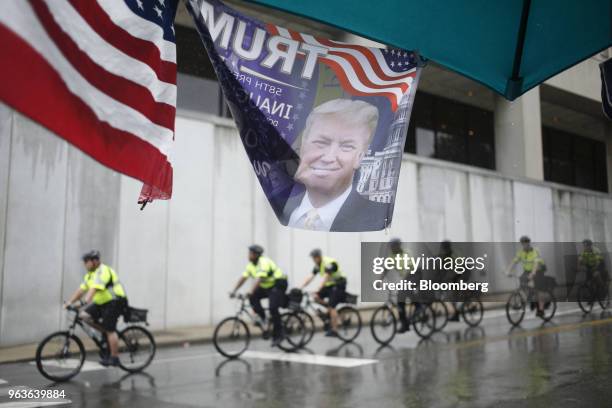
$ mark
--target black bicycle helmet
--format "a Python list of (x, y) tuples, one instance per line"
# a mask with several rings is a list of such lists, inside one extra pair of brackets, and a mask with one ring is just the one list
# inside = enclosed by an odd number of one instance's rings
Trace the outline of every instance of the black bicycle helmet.
[(263, 254), (264, 250), (265, 249), (261, 246), (257, 244), (254, 244), (248, 247), (248, 250), (252, 252), (259, 256), (260, 256)]
[(310, 253), (310, 256), (313, 257), (321, 257), (322, 255), (322, 253), (321, 249), (315, 248), (317, 249), (313, 249)]
[(594, 242), (590, 239), (584, 239), (582, 242), (583, 244), (587, 246), (591, 246), (593, 243)]
[(447, 252), (451, 250), (452, 245), (451, 241), (447, 239), (448, 240), (443, 240), (440, 245), (441, 250), (443, 251), (447, 251)]
[(96, 250), (92, 250), (88, 252), (84, 254), (83, 253), (82, 259), (83, 261), (94, 260), (99, 260), (100, 258), (100, 251)]
[(392, 251), (396, 251), (402, 248), (401, 247), (402, 242), (400, 238), (392, 238), (389, 242), (390, 247)]
[(531, 240), (528, 236), (524, 235), (525, 236), (521, 236), (519, 241), (521, 242), (519, 243), (530, 243), (531, 241)]

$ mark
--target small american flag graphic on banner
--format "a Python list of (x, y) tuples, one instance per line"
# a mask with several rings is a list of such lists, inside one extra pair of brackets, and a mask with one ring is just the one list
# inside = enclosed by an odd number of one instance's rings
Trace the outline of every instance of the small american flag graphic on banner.
[(169, 154), (173, 143), (176, 105), (176, 52), (173, 23), (178, 0), (11, 0), (3, 2), (3, 11), (0, 15), (0, 67), (4, 80), (0, 82), (0, 100), (44, 126), (108, 167), (144, 182), (140, 200), (145, 202), (155, 199), (169, 199), (172, 193), (172, 167)]
[(402, 98), (416, 77), (415, 54), (402, 50), (390, 49), (378, 49), (321, 38), (297, 32), (275, 25), (267, 24), (267, 29), (270, 34), (281, 36), (323, 48), (327, 50), (326, 56), (318, 60), (329, 66), (336, 74), (343, 88), (353, 95), (370, 96), (386, 96), (392, 104), (392, 110), (396, 111)]

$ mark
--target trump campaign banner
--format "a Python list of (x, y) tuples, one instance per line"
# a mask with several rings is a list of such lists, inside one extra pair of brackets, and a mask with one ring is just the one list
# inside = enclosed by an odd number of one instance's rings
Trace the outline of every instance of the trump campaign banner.
[(245, 149), (264, 192), (280, 222), (291, 227), (323, 231), (371, 231), (384, 229), (391, 223), (405, 139), (420, 71), (420, 60), (415, 52), (397, 49), (381, 49), (349, 44), (296, 32), (247, 17), (216, 0), (189, 0), (187, 4), (215, 70), (228, 105), (236, 123)]

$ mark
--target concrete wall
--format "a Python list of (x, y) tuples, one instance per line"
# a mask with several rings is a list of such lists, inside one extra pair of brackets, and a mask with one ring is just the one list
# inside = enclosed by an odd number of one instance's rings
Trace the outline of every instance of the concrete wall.
[(589, 58), (584, 61), (560, 73), (546, 81), (545, 83), (568, 92), (601, 102), (601, 81), (599, 73), (599, 63), (603, 61), (596, 58)]
[(393, 224), (388, 231), (372, 233), (323, 233), (287, 229), (277, 222), (254, 177), (237, 134), (230, 121), (211, 117), (188, 118), (184, 112), (177, 117), (174, 198), (168, 202), (155, 202), (142, 211), (136, 203), (141, 183), (108, 170), (60, 139), (20, 115), (0, 105), (0, 346), (34, 341), (65, 324), (61, 304), (77, 286), (83, 272), (79, 257), (87, 249), (100, 248), (105, 261), (117, 269), (133, 304), (150, 309), (152, 328), (167, 328), (214, 323), (234, 309), (226, 296), (246, 263), (246, 247), (253, 242), (261, 243), (295, 283), (305, 278), (311, 268), (307, 254), (312, 247), (320, 247), (337, 258), (349, 276), (349, 290), (359, 292), (359, 250), (361, 241), (387, 240), (396, 235), (407, 241), (437, 241), (446, 238), (456, 241), (513, 241), (525, 233), (544, 241), (580, 240), (587, 236), (603, 241), (612, 241), (612, 199), (608, 196), (544, 183), (505, 178), (497, 173), (409, 155), (403, 161)]

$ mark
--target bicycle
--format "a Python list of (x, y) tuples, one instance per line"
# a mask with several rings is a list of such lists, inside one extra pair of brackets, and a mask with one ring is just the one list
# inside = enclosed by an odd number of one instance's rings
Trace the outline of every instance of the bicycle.
[[(37, 348), (35, 358), (37, 369), (47, 379), (58, 382), (66, 381), (74, 377), (80, 372), (86, 357), (86, 351), (82, 341), (75, 333), (77, 326), (81, 328), (97, 347), (102, 359), (110, 353), (105, 335), (96, 328), (83, 321), (80, 317), (78, 307), (68, 306), (67, 311), (75, 314), (67, 330), (55, 332), (49, 335), (41, 341)], [(119, 342), (119, 367), (129, 373), (135, 373), (144, 370), (152, 361), (156, 352), (156, 345), (153, 335), (141, 325), (131, 324), (118, 332)], [(124, 323), (143, 323), (148, 325), (146, 320), (147, 310), (128, 307), (124, 315)]]
[(449, 310), (447, 305), (445, 301), (441, 299), (437, 299), (430, 303), (430, 304), (434, 312), (436, 317), (435, 322), (435, 331), (441, 332), (445, 328), (448, 323), (449, 319)]
[(606, 310), (610, 304), (610, 297), (608, 285), (608, 281), (602, 278), (598, 275), (594, 275), (592, 278), (584, 282), (578, 289), (578, 305), (585, 315), (592, 311), (595, 302), (599, 303), (602, 310)]
[[(480, 324), (484, 316), (484, 306), (476, 294), (467, 292), (465, 292), (460, 295), (460, 301), (459, 306), (457, 301), (450, 302), (453, 310), (453, 314), (455, 314), (459, 317), (470, 327), (475, 327)], [(448, 296), (442, 295), (439, 301), (446, 309), (446, 305), (450, 300)], [(448, 312), (446, 312), (445, 318), (448, 321), (452, 320), (448, 318)], [(442, 328), (446, 325), (447, 321), (443, 323)], [(437, 329), (438, 331), (442, 329)]]
[[(458, 314), (467, 325), (471, 327), (475, 327), (479, 325), (483, 318), (484, 314), (484, 308), (482, 302), (477, 297), (469, 297), (458, 306), (457, 307), (455, 302), (452, 302), (452, 308), (453, 312)], [(432, 307), (436, 315), (436, 331), (442, 331), (451, 320), (449, 316), (450, 314), (449, 308), (446, 304), (449, 302), (448, 297), (442, 295), (432, 302)]]
[[(360, 333), (362, 326), (362, 320), (359, 312), (352, 304), (356, 304), (357, 296), (347, 293), (343, 305), (337, 309), (338, 323), (337, 331), (338, 337), (345, 343), (352, 342)], [(312, 300), (312, 296), (305, 291), (302, 296), (304, 300), (304, 304), (302, 307), (301, 302), (296, 302), (293, 307), (304, 322), (306, 330), (306, 334), (302, 346), (306, 346), (312, 339), (316, 328), (314, 319), (311, 314), (316, 315), (322, 322), (326, 330), (330, 328), (329, 314), (327, 310), (323, 310), (324, 306), (320, 305)]]
[[(512, 326), (519, 326), (523, 319), (527, 308), (528, 301), (532, 305), (537, 302), (536, 295), (536, 288), (529, 286), (529, 279), (519, 279), (519, 285), (516, 290), (512, 292), (506, 304), (506, 315), (508, 320)], [(540, 317), (544, 322), (548, 322), (554, 317), (557, 307), (556, 299), (551, 288), (538, 288), (537, 290), (544, 298), (544, 308), (543, 313)]]
[[(397, 332), (397, 322), (398, 318), (396, 316), (398, 305), (392, 298), (392, 294), (390, 293), (387, 301), (375, 310), (370, 321), (370, 327), (373, 338), (380, 344), (384, 346), (389, 344), (394, 338)], [(410, 304), (410, 312), (407, 318), (409, 324), (414, 328), (417, 335), (423, 339), (428, 339), (436, 331), (436, 323), (437, 315), (430, 303), (415, 303)]]
[(471, 327), (475, 327), (479, 325), (483, 319), (484, 313), (484, 307), (482, 302), (477, 298), (469, 298), (462, 302), (459, 308), (459, 312), (462, 318), (467, 325)]
[[(263, 339), (268, 339), (272, 326), (270, 321), (265, 329), (259, 323), (247, 302), (248, 296), (240, 294), (235, 297), (239, 303), (236, 314), (226, 318), (219, 322), (215, 328), (213, 336), (213, 343), (217, 351), (224, 356), (228, 358), (237, 358), (247, 350), (250, 344), (251, 334), (247, 321), (261, 330)], [(278, 346), (282, 351), (291, 352), (295, 351), (301, 347), (305, 334), (304, 323), (297, 313), (293, 312), (282, 312), (281, 319), (283, 330), (283, 339)]]

